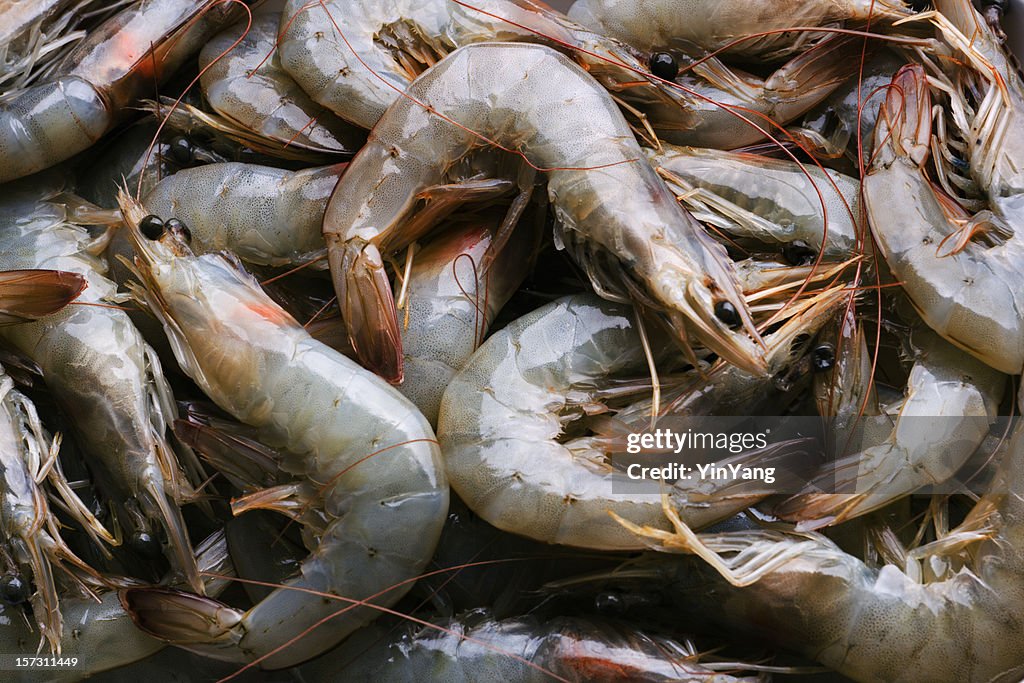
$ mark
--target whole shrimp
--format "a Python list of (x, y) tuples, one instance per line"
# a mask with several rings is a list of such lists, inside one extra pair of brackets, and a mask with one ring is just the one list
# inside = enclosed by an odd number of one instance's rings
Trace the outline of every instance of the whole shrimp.
[[(78, 302), (90, 305), (74, 305), (34, 322), (0, 327), (0, 337), (39, 366), (47, 384), (64, 410), (117, 510), (120, 524), (128, 529), (128, 542), (142, 552), (161, 553), (162, 545), (153, 523), (166, 531), (169, 561), (197, 590), (202, 588), (179, 505), (193, 490), (181, 466), (189, 468), (195, 482), (201, 481), (194, 455), (168, 441), (169, 424), (175, 417), (174, 403), (156, 354), (144, 341), (125, 312), (110, 304), (116, 302), (116, 286), (103, 276), (104, 264), (94, 254), (98, 247), (85, 230), (66, 222), (65, 208), (45, 200), (48, 189), (37, 178), (8, 185), (0, 205), (0, 235), (5, 247), (0, 253), (0, 268), (55, 268), (80, 274), (89, 283)], [(186, 459), (179, 465), (178, 454)]]
[[(923, 320), (943, 337), (994, 368), (1010, 374), (1020, 373), (1024, 363), (1024, 291), (1018, 286), (1024, 269), (1024, 230), (1017, 230), (993, 247), (970, 240), (957, 245), (952, 240), (970, 228), (971, 218), (956, 201), (931, 182), (925, 167), (930, 155), (932, 107), (930, 93), (923, 67), (909, 64), (898, 72), (881, 111), (875, 133), (875, 151), (872, 164), (863, 181), (866, 213), (877, 245)], [(1001, 213), (1009, 218), (1008, 208), (1024, 194), (1009, 194), (995, 188), (994, 206), (1005, 200)], [(1013, 169), (1012, 147), (990, 152), (1008, 165), (996, 164), (1008, 173)], [(1007, 188), (1015, 182), (1010, 175), (1002, 175)]]
[[(300, 668), (301, 675), (312, 680), (373, 680), (381, 683), (418, 682), (428, 678), (456, 682), (495, 680), (546, 683), (552, 680), (575, 682), (592, 681), (676, 682), (681, 683), (756, 683), (760, 677), (736, 677), (703, 665), (693, 644), (647, 634), (631, 626), (589, 619), (562, 617), (542, 620), (532, 616), (497, 620), (483, 611), (475, 611), (458, 618), (395, 627), (389, 632), (378, 626), (354, 637), (328, 656)], [(728, 668), (742, 671), (742, 663)]]
[[(658, 498), (629, 493), (627, 472), (611, 467), (606, 454), (612, 449), (600, 438), (585, 436), (560, 440), (573, 413), (597, 411), (613, 374), (643, 373), (646, 363), (643, 346), (628, 308), (587, 295), (565, 297), (521, 318), (490, 337), (449, 385), (442, 400), (437, 430), (452, 487), (477, 514), (496, 527), (542, 541), (599, 549), (635, 549), (639, 541), (608, 515), (608, 511), (650, 525), (666, 525)], [(802, 316), (795, 316), (773, 336), (768, 359), (771, 370), (781, 372), (790, 361), (797, 336), (808, 339), (844, 299), (841, 291), (828, 293)], [(688, 496), (701, 488), (694, 482), (680, 480), (671, 487), (672, 505), (694, 526), (700, 527), (728, 517), (752, 504), (751, 496), (711, 498), (712, 502), (691, 502)], [(731, 401), (726, 378), (722, 392), (703, 389), (697, 393)], [(747, 373), (746, 383), (756, 385), (751, 394), (766, 394)], [(733, 366), (723, 375), (728, 379), (743, 372)]]
[(822, 27), (847, 22), (892, 22), (908, 17), (911, 13), (907, 3), (897, 0), (813, 0), (809, 1), (771, 0), (752, 3), (741, 0), (692, 0), (681, 2), (674, 0), (576, 0), (567, 15), (574, 21), (621, 40), (639, 49), (677, 48), (716, 51), (725, 47), (733, 55), (771, 59), (788, 55), (804, 47), (809, 33), (795, 31), (789, 34), (778, 29)]
[(404, 247), (419, 236), (404, 228), (421, 192), (442, 182), (453, 162), (488, 144), (506, 145), (546, 172), (549, 195), (560, 223), (559, 237), (585, 265), (602, 292), (615, 283), (601, 282), (603, 268), (588, 268), (607, 254), (623, 279), (634, 278), (650, 300), (665, 311), (682, 342), (697, 341), (733, 363), (757, 373), (764, 372), (764, 352), (724, 252), (678, 204), (646, 160), (614, 102), (592, 78), (561, 54), (541, 45), (490, 43), (462, 47), (419, 78), (374, 128), (369, 142), (351, 163), (335, 191), (324, 218), (324, 234), (335, 287), (353, 345), (362, 362), (392, 381), (401, 378), (400, 337), (389, 283), (383, 268), (382, 256)]
[(235, 14), (236, 4), (207, 0), (141, 0), (133, 6), (120, 12), (91, 33), (55, 69), (58, 76), (53, 80), (5, 95), (0, 101), (0, 183), (37, 172), (86, 149), (120, 122), (139, 94), (153, 87), (153, 82), (170, 76), (206, 39)]
[(1005, 380), (1003, 375), (946, 342), (928, 329), (914, 329), (910, 343), (914, 361), (907, 383), (906, 394), (898, 407), (890, 408), (898, 411), (892, 430), (881, 443), (868, 443), (863, 450), (846, 454), (826, 466), (826, 471), (819, 475), (817, 491), (825, 481), (826, 492), (799, 494), (775, 509), (775, 514), (783, 519), (802, 522), (800, 529), (841, 522), (879, 508), (923, 486), (940, 484), (950, 479), (982, 443), (995, 419)]
[[(1024, 599), (1024, 478), (1024, 427), (1018, 422), (992, 484), (971, 513), (993, 514), (996, 528), (974, 549), (967, 564), (945, 579), (922, 584), (909, 576), (910, 570), (887, 563), (878, 570), (851, 556), (822, 535), (759, 531), (736, 532), (701, 536), (706, 546), (726, 556), (721, 569), (730, 581), (687, 562), (656, 560), (648, 575), (638, 568), (632, 573), (650, 585), (656, 580), (671, 584), (677, 599), (689, 609), (702, 609), (736, 631), (753, 634), (800, 652), (858, 681), (1017, 681), (1024, 673), (1024, 623), (1019, 601)], [(666, 551), (676, 547), (677, 538), (654, 531)]]
[[(146, 212), (123, 192), (120, 201), (137, 250), (136, 264), (152, 309), (161, 318), (179, 363), (213, 401), (237, 419), (257, 428), (264, 443), (282, 450), (281, 470), (297, 477), (293, 482), (236, 500), (235, 512), (264, 507), (288, 513), (302, 523), (309, 552), (296, 575), (245, 613), (196, 595), (166, 591), (130, 590), (123, 597), (136, 622), (156, 636), (208, 656), (239, 662), (260, 658), (264, 668), (288, 667), (325, 651), (379, 614), (370, 607), (351, 605), (351, 599), (388, 606), (400, 599), (429, 560), (442, 528), (448, 503), (448, 487), (433, 432), (420, 412), (386, 383), (314, 339), (264, 293), (257, 282), (220, 254), (192, 256), (182, 230), (166, 230), (159, 241), (145, 238), (138, 228)], [(165, 611), (174, 610), (183, 617), (168, 623)], [(323, 597), (323, 592), (346, 597), (345, 603)]]
[(212, 107), (232, 122), (281, 145), (296, 147), (329, 154), (353, 154), (362, 143), (361, 136), (354, 128), (311, 100), (282, 68), (276, 48), (279, 13), (263, 13), (254, 17), (251, 26), (246, 21), (235, 25), (210, 40), (200, 52), (201, 83), (204, 94)]

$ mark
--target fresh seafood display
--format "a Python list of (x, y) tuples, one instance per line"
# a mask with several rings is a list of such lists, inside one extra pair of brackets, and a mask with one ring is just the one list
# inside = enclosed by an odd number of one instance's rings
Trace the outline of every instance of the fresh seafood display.
[(863, 0), (778, 1), (540, 0), (0, 0), (0, 679), (16, 681), (232, 681), (318, 683), (341, 681), (986, 681), (1024, 681), (1024, 534), (1024, 386), (1024, 85), (1009, 2)]

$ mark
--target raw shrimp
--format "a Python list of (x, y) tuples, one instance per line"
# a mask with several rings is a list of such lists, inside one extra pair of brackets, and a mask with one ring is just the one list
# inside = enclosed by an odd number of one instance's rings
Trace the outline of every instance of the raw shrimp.
[[(390, 108), (339, 183), (325, 214), (324, 230), (334, 282), (353, 345), (361, 360), (390, 380), (401, 379), (400, 339), (390, 286), (383, 268), (382, 255), (394, 252), (419, 237), (402, 229), (421, 192), (442, 182), (452, 163), (487, 144), (507, 145), (547, 172), (549, 194), (560, 222), (559, 237), (587, 267), (609, 253), (614, 266), (627, 270), (649, 297), (668, 314), (672, 326), (685, 344), (691, 337), (733, 363), (757, 373), (764, 372), (764, 353), (724, 251), (677, 202), (646, 160), (614, 102), (592, 78), (561, 54), (541, 45), (491, 43), (462, 47), (415, 81), (405, 97)], [(594, 267), (591, 280), (600, 280), (601, 269)], [(616, 283), (596, 282), (604, 291)]]
[(832, 171), (823, 171), (815, 166), (724, 151), (664, 145), (661, 151), (645, 150), (652, 165), (684, 199), (698, 218), (707, 220), (733, 234), (767, 243), (788, 244), (801, 241), (814, 252), (806, 255), (813, 261), (815, 254), (824, 251), (823, 258), (848, 258), (857, 252), (860, 183), (857, 179)]
[(466, 363), (486, 334), (492, 321), (526, 276), (539, 238), (539, 224), (520, 225), (497, 255), (493, 255), (495, 235), (501, 222), (492, 216), (471, 222), (440, 235), (416, 253), (406, 289), (408, 313), (401, 330), (405, 373), (403, 382), (397, 388), (422, 411), (432, 425), (436, 425), (443, 393), (449, 382)]
[[(51, 653), (61, 654), (62, 620), (55, 574), (57, 569), (81, 572), (83, 576), (95, 573), (72, 552), (61, 537), (59, 524), (50, 511), (44, 479), (58, 477), (53, 466), (60, 440), (52, 441), (44, 432), (32, 403), (14, 389), (12, 381), (0, 367), (0, 528), (0, 561), (4, 574), (0, 581), (0, 591), (8, 604), (30, 602), (35, 623), (39, 630), (39, 649), (48, 641)], [(104, 531), (73, 493), (65, 480), (58, 492), (80, 519)]]
[[(46, 190), (35, 177), (30, 184), (25, 181), (7, 185), (0, 207), (0, 237), (5, 247), (0, 253), (0, 268), (53, 268), (79, 273), (89, 284), (78, 301), (93, 305), (75, 305), (31, 323), (0, 327), (0, 337), (39, 366), (48, 386), (63, 407), (119, 513), (120, 524), (129, 527), (129, 543), (145, 552), (161, 552), (153, 521), (166, 532), (171, 565), (184, 574), (190, 586), (202, 589), (179, 506), (191, 489), (166, 433), (176, 414), (173, 399), (155, 352), (145, 343), (125, 313), (110, 304), (116, 300), (116, 286), (103, 276), (103, 262), (92, 254), (97, 247), (84, 230), (65, 222), (64, 208), (43, 200)], [(199, 481), (198, 464), (189, 450), (177, 447), (193, 477)]]
[(95, 30), (54, 69), (60, 75), (53, 80), (6, 95), (0, 101), (0, 183), (19, 178), (49, 167), (89, 147), (121, 120), (140, 93), (151, 89), (155, 81), (168, 77), (211, 35), (237, 12), (237, 5), (216, 0), (142, 0), (119, 13)]
[(512, 41), (544, 44), (567, 53), (615, 96), (626, 111), (637, 118), (637, 131), (657, 144), (654, 135), (681, 144), (737, 146), (761, 141), (765, 134), (736, 113), (737, 108), (758, 113), (784, 123), (808, 110), (854, 73), (861, 46), (843, 37), (805, 52), (764, 80), (735, 71), (711, 57), (680, 76), (676, 87), (648, 74), (650, 55), (640, 58), (632, 49), (586, 29), (532, 0), (484, 0), (462, 3), (446, 0), (408, 2), (314, 3), (291, 0), (281, 24), (283, 63), (312, 97), (341, 116), (370, 129), (390, 104), (395, 103), (417, 74), (456, 48), (479, 42)]
[[(641, 496), (628, 492), (628, 475), (607, 463), (608, 444), (601, 438), (584, 437), (559, 439), (574, 412), (597, 412), (612, 374), (643, 373), (647, 362), (629, 307), (604, 301), (590, 294), (563, 298), (519, 319), (490, 337), (448, 386), (442, 401), (437, 431), (452, 487), (475, 512), (496, 527), (542, 541), (599, 549), (632, 549), (641, 547), (636, 539), (608, 515), (608, 511), (651, 525), (667, 524), (656, 496)], [(694, 526), (704, 526), (730, 516), (752, 504), (754, 497), (740, 496), (699, 503), (688, 501), (689, 493), (703, 491), (696, 482), (680, 481), (671, 488), (672, 505)], [(780, 330), (769, 355), (771, 369), (780, 371), (790, 360), (796, 334), (813, 333), (843, 299), (842, 292), (827, 294), (817, 309)], [(727, 401), (734, 397), (701, 390)], [(764, 396), (760, 387), (751, 392)]]
[(255, 16), (250, 27), (247, 21), (237, 24), (210, 40), (200, 52), (201, 83), (204, 94), (212, 107), (233, 122), (282, 145), (296, 147), (329, 154), (354, 154), (362, 142), (362, 135), (351, 126), (311, 100), (282, 68), (275, 45), (279, 20), (278, 13), (266, 13)]
[[(645, 578), (646, 586), (659, 581), (673, 585), (678, 600), (690, 609), (700, 609), (731, 629), (753, 634), (799, 651), (858, 681), (1018, 681), (1024, 673), (1024, 619), (1019, 605), (1024, 598), (1024, 467), (1024, 426), (1018, 423), (993, 484), (977, 506), (993, 509), (996, 527), (977, 548), (968, 564), (947, 579), (921, 584), (892, 563), (875, 569), (846, 553), (822, 535), (756, 531), (705, 535), (700, 538), (709, 549), (728, 555), (723, 568), (735, 586), (688, 562), (659, 561)], [(658, 534), (669, 550), (673, 545), (671, 535)], [(635, 567), (633, 575), (639, 577), (645, 572)]]
[(752, 3), (745, 0), (693, 0), (682, 2), (675, 0), (576, 0), (567, 15), (574, 21), (621, 40), (639, 49), (648, 50), (675, 48), (716, 51), (741, 38), (751, 37), (727, 49), (733, 55), (770, 59), (788, 55), (804, 47), (810, 34), (805, 32), (754, 34), (781, 29), (832, 26), (843, 22), (872, 23), (890, 22), (905, 18), (911, 14), (907, 4), (898, 0), (771, 0)]
[[(759, 676), (737, 677), (704, 667), (693, 645), (647, 634), (627, 625), (586, 619), (561, 617), (545, 620), (529, 617), (496, 620), (484, 612), (473, 612), (456, 619), (394, 626), (389, 632), (376, 626), (354, 637), (329, 655), (299, 669), (304, 680), (370, 680), (381, 683), (415, 682), (442, 679), (449, 682), (504, 681), (548, 683), (553, 680), (573, 682), (612, 681), (699, 683), (757, 683)], [(715, 667), (743, 670), (741, 665)]]
[[(896, 74), (875, 130), (875, 152), (873, 162), (863, 181), (866, 210), (875, 242), (924, 321), (949, 341), (1000, 371), (1017, 375), (1024, 365), (1024, 290), (1019, 286), (1024, 268), (1024, 230), (1015, 230), (1006, 240), (992, 247), (970, 240), (957, 249), (950, 242), (960, 231), (968, 229), (969, 216), (958, 204), (930, 181), (926, 170), (931, 140), (932, 104), (923, 67), (909, 64)], [(1024, 194), (1004, 195), (1008, 203)], [(1002, 151), (992, 153), (1007, 158)]]
[(544, 42), (581, 49), (608, 60), (597, 60), (581, 51), (576, 54), (600, 71), (617, 71), (616, 80), (636, 80), (643, 77), (621, 68), (623, 64), (643, 69), (627, 50), (569, 22), (564, 16), (530, 0), (478, 0), (470, 8), (451, 0), (393, 1), (389, 2), (361, 1), (356, 2), (289, 0), (281, 17), (281, 64), (312, 98), (344, 118), (369, 130), (418, 74), (456, 48), (478, 42), (507, 41)]
[[(352, 605), (353, 598), (390, 606), (402, 597), (430, 558), (443, 525), (448, 503), (448, 487), (433, 432), (420, 412), (386, 383), (314, 339), (263, 292), (258, 283), (219, 253), (193, 257), (184, 240), (185, 230), (167, 230), (159, 242), (145, 238), (137, 229), (145, 211), (122, 192), (121, 203), (137, 252), (136, 264), (152, 309), (161, 318), (180, 364), (212, 400), (237, 419), (259, 429), (261, 440), (282, 451), (281, 469), (297, 477), (293, 482), (251, 494), (235, 503), (235, 512), (264, 507), (288, 513), (303, 523), (305, 540), (311, 554), (301, 562), (301, 572), (245, 613), (195, 595), (165, 591), (128, 590), (124, 599), (137, 623), (156, 636), (213, 658), (244, 662), (260, 658), (265, 669), (291, 666), (326, 650), (379, 614), (370, 607)], [(345, 601), (332, 600), (310, 590), (345, 596)], [(180, 616), (171, 623), (164, 618), (168, 608)]]
[(941, 484), (952, 477), (984, 440), (996, 415), (1006, 377), (951, 345), (927, 328), (914, 330), (910, 342), (914, 363), (907, 382), (906, 395), (896, 410), (897, 414), (891, 433), (880, 443), (872, 443), (858, 452), (846, 454), (826, 466), (814, 490), (820, 490), (824, 481), (825, 493), (801, 493), (775, 509), (775, 515), (791, 521), (801, 521), (800, 529), (839, 523), (879, 508), (924, 486)]
[(229, 162), (211, 164), (183, 170), (159, 182), (143, 201), (147, 210), (155, 215), (179, 218), (189, 227), (196, 253), (226, 249), (245, 261), (262, 265), (281, 266), (296, 265), (323, 257), (324, 246), (321, 228), (327, 202), (346, 164), (291, 171), (260, 165)]
[[(98, 600), (93, 597), (65, 596), (61, 597), (61, 607), (64, 618), (60, 639), (62, 657), (78, 659), (78, 665), (72, 668), (46, 671), (46, 681), (79, 681), (93, 674), (140, 660), (163, 648), (163, 643), (147, 635), (136, 627), (122, 605), (118, 591), (114, 590), (100, 595)], [(227, 588), (234, 573), (223, 531), (217, 532), (196, 545), (195, 561), (202, 571), (210, 573), (204, 579), (205, 591), (211, 595), (218, 595)], [(0, 651), (7, 656), (32, 656), (34, 651), (29, 645), (32, 634), (18, 615), (12, 614), (9, 607), (0, 607)], [(40, 671), (19, 670), (24, 673), (6, 672), (5, 681), (33, 683), (40, 681)], [(135, 581), (126, 577), (110, 577), (112, 582), (119, 585), (130, 585)]]

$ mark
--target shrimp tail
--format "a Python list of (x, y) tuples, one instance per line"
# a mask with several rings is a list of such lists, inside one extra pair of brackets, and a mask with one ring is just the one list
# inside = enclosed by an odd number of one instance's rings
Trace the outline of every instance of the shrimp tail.
[(211, 598), (167, 588), (130, 588), (121, 590), (119, 595), (122, 606), (139, 629), (156, 638), (187, 650), (216, 659), (238, 662), (239, 644), (244, 634), (242, 629), (236, 628), (242, 621), (243, 613)]
[(327, 233), (328, 256), (341, 309), (348, 328), (349, 338), (361, 364), (393, 384), (399, 384), (403, 378), (403, 364), (402, 341), (392, 289), (378, 247), (357, 238), (342, 244), (338, 236)]
[(57, 312), (75, 300), (87, 285), (85, 278), (80, 274), (62, 271), (29, 269), (0, 272), (0, 324), (18, 323), (36, 319)]

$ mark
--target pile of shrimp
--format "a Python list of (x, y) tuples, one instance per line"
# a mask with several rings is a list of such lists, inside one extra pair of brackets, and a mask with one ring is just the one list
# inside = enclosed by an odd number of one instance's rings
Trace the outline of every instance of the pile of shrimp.
[[(934, 0), (577, 0), (553, 9), (538, 0), (0, 0), (0, 664), (5, 680), (472, 681), (1022, 681), (1024, 676), (1024, 428), (1015, 417), (1024, 403), (1024, 138), (1024, 76), (1000, 26), (1008, 1)], [(697, 448), (691, 476), (673, 459), (691, 428), (717, 430), (727, 447)]]

